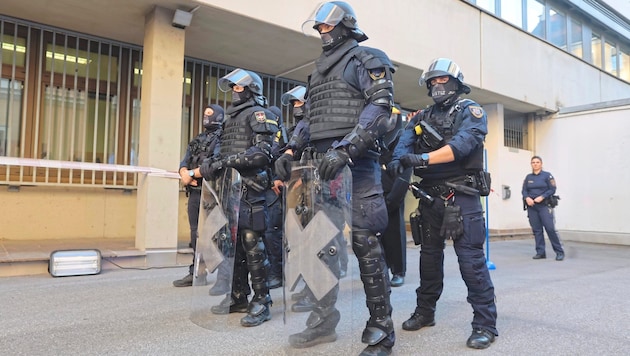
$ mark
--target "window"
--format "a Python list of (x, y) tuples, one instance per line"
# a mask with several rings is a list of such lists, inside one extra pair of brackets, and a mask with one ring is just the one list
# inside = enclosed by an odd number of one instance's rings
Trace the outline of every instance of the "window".
[(527, 149), (526, 140), (527, 122), (526, 117), (521, 115), (515, 116), (509, 115), (507, 112), (504, 118), (504, 146), (509, 147), (521, 149)]
[(521, 28), (522, 28), (522, 24), (523, 20), (522, 15), (522, 6), (521, 1), (507, 0), (500, 0), (500, 10), (501, 12), (500, 16), (505, 20)]
[(592, 32), (591, 41), (591, 52), (592, 64), (596, 65), (596, 66), (601, 68), (602, 66), (602, 52), (601, 39), (601, 35), (600, 35), (594, 31)]
[(551, 43), (566, 51), (567, 49), (566, 45), (567, 43), (567, 25), (566, 18), (565, 14), (561, 12), (554, 8), (551, 8), (549, 15), (550, 23), (549, 34), (547, 38)]
[(473, 2), (481, 8), (486, 10), (491, 13), (496, 14), (495, 1), (496, 0), (477, 0)]
[(616, 44), (612, 43), (607, 40), (606, 39), (604, 49), (604, 60), (605, 66), (604, 70), (608, 72), (613, 75), (617, 76), (618, 74), (617, 64), (618, 64)]
[(526, 29), (528, 32), (540, 38), (545, 38), (545, 5), (538, 0), (527, 0), (527, 6)]
[(619, 57), (619, 69), (620, 71), (619, 76), (624, 80), (630, 82), (630, 49), (626, 48), (622, 46), (620, 50)]
[(570, 49), (569, 49), (571, 53), (579, 57), (579, 58), (583, 58), (583, 53), (582, 30), (582, 23), (574, 19), (571, 19)]

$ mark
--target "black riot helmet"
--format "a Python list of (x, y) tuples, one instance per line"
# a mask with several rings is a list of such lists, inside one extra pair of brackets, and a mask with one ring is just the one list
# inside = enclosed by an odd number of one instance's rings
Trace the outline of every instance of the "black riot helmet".
[(296, 101), (306, 102), (305, 96), (306, 92), (306, 88), (303, 86), (296, 86), (282, 95), (281, 97), (281, 101), (282, 105), (286, 106), (291, 105), (293, 101), (298, 100)]
[(224, 92), (230, 91), (234, 85), (238, 85), (249, 89), (253, 94), (258, 95), (263, 95), (263, 83), (261, 78), (256, 73), (239, 68), (237, 68), (228, 74), (220, 78), (218, 82), (219, 89)]
[(307, 24), (315, 30), (321, 24), (327, 24), (336, 28), (325, 34), (320, 34), (323, 42), (323, 49), (326, 51), (336, 47), (350, 37), (360, 42), (367, 40), (368, 38), (362, 30), (358, 26), (356, 16), (351, 6), (345, 2), (341, 1), (332, 1), (321, 4), (302, 25), (302, 32), (306, 34), (305, 29)]
[[(208, 131), (214, 131), (221, 127), (224, 121), (224, 108), (216, 104), (212, 104), (205, 107), (202, 122), (204, 129)], [(210, 109), (214, 112), (210, 115), (206, 115), (206, 110)]]
[(431, 94), (430, 85), (431, 79), (443, 76), (449, 76), (458, 81), (459, 86), (458, 93), (462, 93), (467, 94), (471, 91), (470, 87), (464, 84), (464, 76), (459, 66), (451, 60), (447, 58), (437, 58), (431, 63), (426, 71), (420, 76), (419, 83), (420, 86), (426, 86), (429, 90), (429, 97)]

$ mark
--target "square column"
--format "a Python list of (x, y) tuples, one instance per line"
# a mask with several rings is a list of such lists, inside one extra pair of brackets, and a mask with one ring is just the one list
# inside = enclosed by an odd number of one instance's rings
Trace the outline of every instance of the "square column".
[[(180, 159), (180, 150), (185, 34), (185, 30), (171, 26), (174, 11), (157, 7), (146, 16), (142, 72), (140, 131), (139, 144), (139, 165), (173, 171), (177, 171)], [(178, 228), (179, 180), (149, 175), (140, 175), (138, 184), (136, 230), (135, 244), (138, 249), (145, 250), (147, 254), (147, 264), (161, 264), (175, 261)]]

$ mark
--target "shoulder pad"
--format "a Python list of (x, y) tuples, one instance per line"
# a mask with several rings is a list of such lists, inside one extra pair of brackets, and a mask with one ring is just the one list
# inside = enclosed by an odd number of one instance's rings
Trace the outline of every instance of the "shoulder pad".
[(395, 69), (391, 61), (387, 55), (382, 51), (378, 49), (363, 46), (359, 46), (359, 50), (356, 55), (357, 57), (362, 63), (366, 69), (374, 69), (378, 68), (387, 67), (393, 73)]

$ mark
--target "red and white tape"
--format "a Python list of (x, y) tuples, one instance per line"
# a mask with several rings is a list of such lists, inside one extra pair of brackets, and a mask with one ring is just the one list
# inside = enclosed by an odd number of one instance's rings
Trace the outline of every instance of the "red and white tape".
[(181, 179), (178, 173), (156, 168), (135, 166), (84, 162), (64, 161), (26, 158), (4, 157), (0, 157), (0, 165), (20, 166), (65, 169), (87, 170), (100, 171), (105, 171), (129, 173), (140, 173), (155, 176), (170, 178)]

